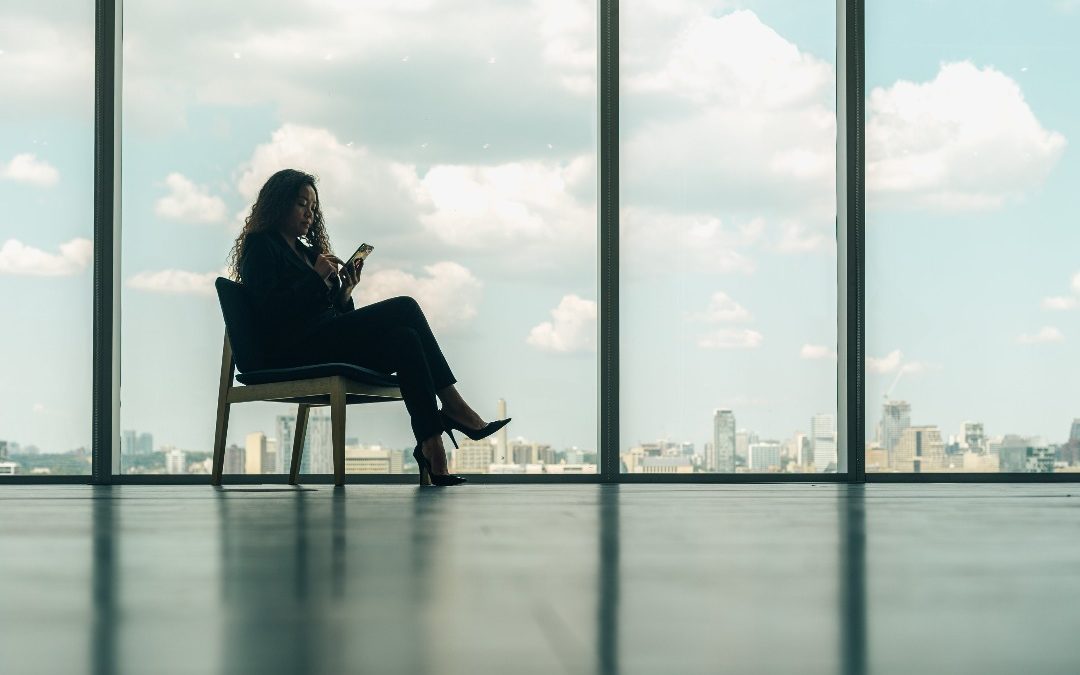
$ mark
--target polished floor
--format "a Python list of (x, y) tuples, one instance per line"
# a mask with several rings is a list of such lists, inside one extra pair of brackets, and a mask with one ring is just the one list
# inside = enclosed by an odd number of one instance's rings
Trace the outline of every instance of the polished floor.
[(1027, 485), (523, 486), (489, 485), (446, 489), (397, 486), (310, 486), (160, 487), (0, 486), (0, 673), (151, 673), (501, 673), (1080, 673), (1080, 485)]

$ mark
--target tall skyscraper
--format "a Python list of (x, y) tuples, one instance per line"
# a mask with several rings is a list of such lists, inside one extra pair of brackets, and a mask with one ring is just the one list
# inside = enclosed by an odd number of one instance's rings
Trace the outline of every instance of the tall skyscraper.
[[(311, 412), (308, 418), (301, 461), (300, 472), (306, 474), (333, 474), (332, 431), (330, 414)], [(277, 430), (278, 446), (277, 473), (289, 473), (296, 420), (295, 415), (282, 415), (277, 417)]]
[(794, 458), (797, 464), (804, 466), (809, 466), (813, 464), (813, 455), (810, 440), (808, 436), (801, 432), (796, 432), (793, 441)]
[[(508, 464), (513, 463), (512, 457), (510, 456), (506, 426), (503, 426), (497, 433), (497, 442), (494, 463), (501, 464)], [(505, 419), (507, 415), (507, 408), (505, 399), (499, 398), (497, 406), (497, 419)]]
[(138, 436), (136, 431), (130, 429), (128, 430), (123, 430), (121, 434), (121, 454), (129, 456), (138, 453), (137, 444)]
[(1080, 418), (1075, 418), (1072, 423), (1069, 438), (1069, 443), (1080, 443)]
[(226, 448), (224, 456), (223, 469), (223, 473), (227, 475), (236, 475), (245, 473), (245, 459), (246, 453), (245, 448), (234, 444), (229, 444)]
[(811, 440), (814, 464), (816, 472), (837, 471), (837, 441), (835, 417), (833, 414), (817, 414), (811, 418)]
[(910, 427), (911, 415), (911, 408), (909, 402), (896, 400), (887, 400), (883, 405), (880, 427), (879, 440), (881, 444), (891, 455), (897, 444), (904, 429)]
[(245, 460), (244, 473), (249, 475), (256, 474), (261, 474), (263, 470), (263, 463), (267, 448), (267, 438), (265, 434), (261, 432), (254, 432), (247, 435), (245, 439)]
[(712, 465), (707, 467), (709, 471), (724, 473), (732, 473), (735, 469), (735, 456), (736, 430), (735, 417), (732, 410), (717, 409), (714, 413), (714, 422), (712, 452)]

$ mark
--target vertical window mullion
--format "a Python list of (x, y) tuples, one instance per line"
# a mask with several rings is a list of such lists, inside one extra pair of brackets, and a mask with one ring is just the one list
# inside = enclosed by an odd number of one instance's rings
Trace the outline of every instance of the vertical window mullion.
[(599, 160), (598, 164), (599, 182), (599, 326), (599, 420), (598, 447), (600, 467), (601, 482), (617, 482), (620, 477), (619, 448), (619, 161), (619, 76), (618, 49), (619, 13), (618, 0), (599, 0)]

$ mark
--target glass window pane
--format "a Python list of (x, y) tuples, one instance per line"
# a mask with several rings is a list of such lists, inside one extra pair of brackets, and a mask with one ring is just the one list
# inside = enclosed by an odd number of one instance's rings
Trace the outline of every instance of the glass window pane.
[(0, 316), (4, 317), (0, 379), (0, 475), (90, 475), (91, 463), (92, 320), (94, 120), (94, 4), (89, 2), (8, 0), (0, 9), (0, 150), (0, 201), (5, 207), (0, 223)]
[[(307, 4), (197, 1), (180, 6), (147, 1), (125, 4), (123, 384), (124, 472), (206, 471), (211, 448), (223, 327), (213, 284), (263, 182), (286, 166), (318, 174), (321, 205), (333, 251), (345, 258), (363, 241), (375, 245), (354, 296), (358, 306), (401, 295), (417, 298), (456, 376), (459, 390), (483, 418), (514, 417), (505, 433), (451, 452), (451, 466), (458, 472), (594, 473), (596, 426), (596, 209), (595, 205), (596, 9), (593, 1), (366, 3), (327, 0)], [(402, 403), (350, 406), (346, 450), (347, 472), (415, 472), (412, 431)], [(296, 406), (254, 403), (233, 406), (225, 471), (282, 473), (287, 468)], [(309, 422), (304, 471), (331, 472), (329, 417), (320, 409)]]
[(1074, 4), (1048, 0), (1030, 3), (918, 0), (908, 3), (867, 2), (867, 368), (868, 472), (1041, 472), (1074, 470), (1080, 453), (1080, 408), (1074, 374), (1080, 350), (1080, 232), (1074, 223), (1080, 207), (1080, 160), (1067, 148), (1080, 134), (1073, 83), (1080, 77), (1080, 11)]
[(835, 2), (740, 2), (741, 9), (719, 8), (715, 2), (664, 3), (635, 0), (621, 4), (621, 409), (622, 468), (630, 473), (764, 472), (836, 472), (835, 25)]

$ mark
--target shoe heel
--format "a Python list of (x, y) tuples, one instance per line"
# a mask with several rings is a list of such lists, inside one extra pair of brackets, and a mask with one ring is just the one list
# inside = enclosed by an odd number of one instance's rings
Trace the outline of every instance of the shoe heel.
[(423, 467), (420, 468), (419, 484), (422, 486), (431, 486), (432, 484), (431, 477), (428, 471)]
[(458, 441), (457, 442), (452, 429), (447, 429), (447, 434), (448, 432), (449, 437), (453, 444), (455, 449), (459, 449)]

